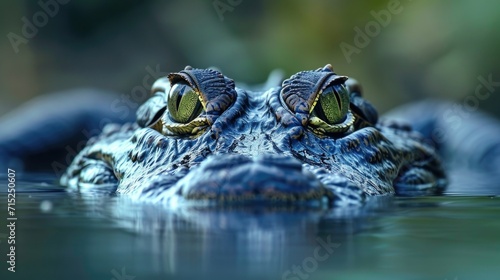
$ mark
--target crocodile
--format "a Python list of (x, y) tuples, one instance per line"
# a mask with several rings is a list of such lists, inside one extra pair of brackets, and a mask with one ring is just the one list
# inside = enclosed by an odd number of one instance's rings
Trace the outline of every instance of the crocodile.
[(77, 191), (94, 191), (99, 190), (126, 195), (134, 199), (149, 201), (173, 207), (177, 205), (231, 205), (235, 204), (328, 206), (361, 205), (368, 197), (384, 195), (435, 195), (443, 193), (447, 184), (447, 176), (435, 147), (431, 141), (405, 123), (380, 119), (376, 110), (363, 96), (361, 86), (353, 79), (336, 74), (330, 64), (315, 70), (298, 72), (278, 85), (260, 91), (237, 87), (234, 81), (215, 69), (199, 69), (188, 66), (184, 69), (157, 80), (152, 86), (150, 98), (138, 108), (136, 122), (124, 124), (108, 124), (99, 135), (90, 139), (85, 147), (75, 158), (60, 180), (61, 184)]

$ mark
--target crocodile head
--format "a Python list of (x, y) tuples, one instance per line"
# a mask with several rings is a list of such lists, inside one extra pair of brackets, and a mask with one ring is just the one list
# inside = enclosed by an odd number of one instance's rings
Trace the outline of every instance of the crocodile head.
[(283, 81), (281, 85), (259, 91), (252, 91), (237, 87), (233, 81), (216, 70), (188, 68), (160, 79), (153, 85), (151, 98), (140, 107), (137, 113), (137, 124), (108, 125), (98, 137), (93, 138), (75, 159), (61, 180), (62, 184), (81, 190), (106, 189), (129, 195), (134, 198), (174, 205), (189, 203), (218, 204), (250, 203), (263, 204), (335, 205), (360, 204), (367, 196), (392, 194), (411, 195), (440, 193), (447, 182), (435, 149), (420, 135), (404, 125), (388, 121), (379, 122), (377, 112), (361, 95), (361, 89), (353, 80), (335, 74), (331, 65), (316, 70), (300, 72)]

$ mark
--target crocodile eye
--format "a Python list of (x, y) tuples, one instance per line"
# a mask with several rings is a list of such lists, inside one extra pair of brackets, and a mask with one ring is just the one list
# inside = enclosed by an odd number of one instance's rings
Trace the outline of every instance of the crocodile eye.
[(203, 107), (200, 98), (198, 94), (187, 82), (183, 81), (179, 81), (172, 86), (168, 94), (167, 101), (168, 110), (171, 119), (177, 123), (181, 123), (184, 124), (188, 123), (200, 115), (203, 111)]
[(295, 116), (298, 121), (305, 127), (309, 128), (312, 132), (319, 136), (332, 137), (336, 137), (353, 130), (356, 117), (351, 110), (351, 104), (350, 95), (345, 85), (346, 76), (340, 76), (334, 73), (331, 64), (313, 71), (302, 71), (295, 74), (283, 81), (280, 93), (281, 100)]
[(167, 111), (161, 118), (161, 133), (167, 136), (196, 138), (215, 125), (216, 121), (223, 112), (227, 109), (235, 102), (237, 93), (233, 81), (227, 78), (219, 72), (211, 69), (198, 69), (187, 66), (184, 70), (175, 73), (171, 73), (167, 76), (170, 86), (159, 87), (160, 89), (164, 88), (165, 98), (167, 105)]
[(337, 124), (343, 122), (346, 118), (349, 108), (349, 94), (345, 86), (341, 84), (327, 86), (319, 95), (316, 102), (313, 106), (312, 114), (325, 122), (329, 124)]

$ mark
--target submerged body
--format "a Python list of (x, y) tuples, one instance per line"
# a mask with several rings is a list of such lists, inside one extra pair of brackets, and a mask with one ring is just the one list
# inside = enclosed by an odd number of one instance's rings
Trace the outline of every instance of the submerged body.
[(379, 122), (376, 110), (361, 96), (360, 88), (345, 77), (337, 76), (328, 65), (318, 70), (300, 72), (285, 80), (282, 85), (257, 92), (236, 88), (233, 81), (214, 70), (187, 68), (155, 83), (152, 97), (139, 109), (137, 123), (122, 125), (108, 125), (100, 135), (90, 140), (85, 148), (80, 152), (61, 179), (62, 184), (79, 190), (102, 188), (146, 200), (171, 205), (182, 203), (244, 203), (324, 205), (345, 205), (362, 203), (366, 196), (399, 194), (404, 195), (428, 195), (441, 193), (446, 185), (446, 178), (438, 155), (431, 142), (405, 125), (387, 121)]

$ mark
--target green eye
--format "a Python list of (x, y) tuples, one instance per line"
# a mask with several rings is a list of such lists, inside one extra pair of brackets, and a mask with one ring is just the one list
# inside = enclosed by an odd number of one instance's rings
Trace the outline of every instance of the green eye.
[(167, 104), (170, 117), (174, 122), (185, 124), (190, 122), (201, 114), (203, 110), (203, 107), (198, 94), (190, 85), (185, 82), (181, 81), (173, 85), (170, 90), (168, 96)]
[(317, 117), (329, 124), (337, 124), (343, 122), (346, 118), (349, 108), (349, 95), (345, 86), (341, 85), (334, 85), (326, 87), (319, 97), (315, 105), (312, 113)]

